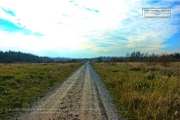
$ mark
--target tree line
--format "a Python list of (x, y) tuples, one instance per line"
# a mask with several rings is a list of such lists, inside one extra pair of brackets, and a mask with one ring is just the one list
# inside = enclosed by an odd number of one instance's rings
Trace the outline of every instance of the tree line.
[(48, 57), (41, 57), (28, 53), (17, 52), (11, 51), (5, 51), (7, 52), (0, 51), (0, 62), (2, 63), (6, 63), (21, 62), (35, 62), (33, 63), (38, 62), (36, 63), (45, 62), (54, 62), (54, 60), (52, 58)]
[(22, 62), (32, 62), (37, 63), (46, 62), (84, 62), (88, 61), (97, 62), (147, 62), (148, 64), (152, 64), (156, 62), (158, 62), (165, 65), (170, 63), (171, 62), (180, 62), (180, 54), (179, 52), (168, 54), (162, 54), (160, 55), (153, 53), (149, 55), (148, 53), (142, 53), (139, 51), (134, 51), (131, 53), (127, 53), (126, 56), (122, 57), (105, 57), (90, 58), (81, 58), (77, 59), (67, 58), (58, 58), (42, 57), (34, 55), (29, 53), (25, 53), (12, 51), (5, 51), (7, 52), (0, 51), (0, 63), (5, 63)]
[(134, 52), (136, 51), (133, 52), (130, 54), (127, 53), (126, 57), (127, 59), (128, 60), (132, 62), (137, 61), (137, 62), (140, 61), (144, 62), (142, 61), (149, 62), (162, 62), (163, 60), (167, 60), (172, 62), (176, 62), (180, 61), (180, 53), (176, 52), (177, 53), (172, 53), (168, 54), (166, 53), (160, 55), (158, 54), (153, 53), (149, 55), (148, 53), (142, 53), (139, 51)]
[(156, 62), (163, 63), (161, 64), (166, 64), (172, 62), (180, 62), (180, 53), (176, 52), (177, 53), (165, 54), (161, 54), (161, 55), (153, 53), (149, 55), (148, 53), (142, 53), (139, 51), (134, 51), (131, 53), (127, 53), (125, 57), (100, 57), (96, 58), (96, 60), (94, 61), (101, 62), (147, 62), (148, 64), (152, 64)]

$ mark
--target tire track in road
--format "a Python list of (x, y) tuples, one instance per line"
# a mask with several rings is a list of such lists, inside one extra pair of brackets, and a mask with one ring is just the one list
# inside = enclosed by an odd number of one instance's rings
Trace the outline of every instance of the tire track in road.
[(118, 119), (114, 105), (113, 106), (111, 97), (108, 92), (105, 88), (103, 84), (100, 80), (98, 76), (92, 68), (90, 64), (86, 63), (81, 67), (73, 74), (66, 80), (56, 89), (46, 96), (41, 100), (37, 102), (37, 104), (32, 107), (32, 111), (30, 111), (23, 113), (15, 119), (24, 120), (67, 120), (65, 119), (72, 120), (106, 120), (106, 119), (110, 120), (114, 120)]
[(92, 78), (91, 75), (89, 68), (89, 67), (88, 63), (87, 66), (85, 80), (83, 89), (83, 93), (82, 100), (81, 114), (80, 118), (83, 119), (90, 120), (97, 119), (99, 120), (103, 118), (105, 116), (102, 116), (101, 111), (101, 109), (99, 105), (98, 97), (97, 93), (95, 89), (94, 80), (90, 79)]

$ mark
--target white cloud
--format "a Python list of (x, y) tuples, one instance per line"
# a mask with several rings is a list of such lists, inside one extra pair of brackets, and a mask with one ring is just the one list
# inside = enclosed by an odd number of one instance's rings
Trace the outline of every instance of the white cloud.
[[(172, 21), (178, 21), (179, 18), (170, 19), (152, 20), (142, 19), (142, 7), (152, 7), (152, 5), (147, 2), (139, 0), (125, 1), (127, 0), (90, 0), (77, 0), (70, 2), (67, 0), (22, 0), (18, 0), (14, 1), (10, 0), (0, 0), (0, 6), (12, 10), (16, 15), (15, 17), (7, 14), (0, 8), (0, 18), (7, 19), (17, 25), (20, 21), (22, 27), (34, 32), (38, 32), (44, 35), (44, 36), (39, 37), (31, 35), (25, 35), (21, 33), (17, 33), (9, 34), (9, 33), (0, 31), (0, 36), (4, 39), (0, 39), (0, 48), (14, 48), (23, 49), (31, 51), (45, 51), (49, 50), (54, 51), (59, 51), (63, 49), (69, 49), (69, 51), (76, 51), (91, 50), (98, 54), (98, 51), (105, 54), (113, 53), (117, 53), (120, 49), (123, 51), (133, 50), (137, 49), (155, 51), (161, 50), (167, 46), (162, 44), (164, 41), (178, 31), (178, 27), (171, 25)], [(172, 8), (173, 14), (178, 12), (179, 5)], [(155, 6), (164, 7), (165, 3), (161, 4), (160, 3)], [(96, 11), (90, 11), (92, 10), (98, 10)]]

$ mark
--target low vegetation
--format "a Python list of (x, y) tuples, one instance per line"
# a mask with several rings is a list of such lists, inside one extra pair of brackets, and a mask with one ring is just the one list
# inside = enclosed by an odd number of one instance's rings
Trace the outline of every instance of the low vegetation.
[[(82, 64), (83, 63), (62, 63), (64, 64), (56, 63), (23, 63), (21, 64), (17, 63), (15, 64), (0, 64), (0, 119), (4, 120), (9, 118), (13, 116), (17, 111), (21, 110), (21, 108), (30, 108), (34, 101), (35, 101), (42, 97), (48, 90), (52, 89), (64, 80), (74, 71), (79, 68)], [(18, 109), (16, 112), (16, 107)]]
[(117, 106), (119, 112), (119, 116), (122, 116), (131, 120), (137, 120), (172, 120), (180, 118), (180, 63), (178, 62), (171, 63), (168, 67), (163, 65), (159, 63), (153, 64), (153, 66), (146, 63), (131, 63), (125, 62), (127, 63), (92, 63), (93, 67), (100, 76), (102, 80), (114, 98), (114, 101)]

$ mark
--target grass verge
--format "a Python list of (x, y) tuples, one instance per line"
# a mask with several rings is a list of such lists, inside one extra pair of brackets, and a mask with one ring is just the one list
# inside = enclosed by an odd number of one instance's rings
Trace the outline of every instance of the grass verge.
[(130, 120), (167, 120), (172, 120), (180, 118), (180, 63), (173, 63), (168, 67), (164, 67), (159, 64), (155, 64), (154, 66), (149, 66), (144, 63), (92, 63), (93, 67), (100, 76), (102, 80), (114, 98), (114, 101), (117, 106), (118, 110), (120, 111), (119, 115), (129, 119)]
[(45, 93), (59, 84), (82, 65), (82, 63), (62, 63), (64, 64), (58, 63), (27, 63), (29, 64), (24, 63), (20, 64), (16, 63), (17, 64), (0, 64), (0, 119), (4, 120), (13, 117), (15, 113), (16, 113), (21, 109), (31, 107), (32, 104), (37, 100), (45, 95)]

